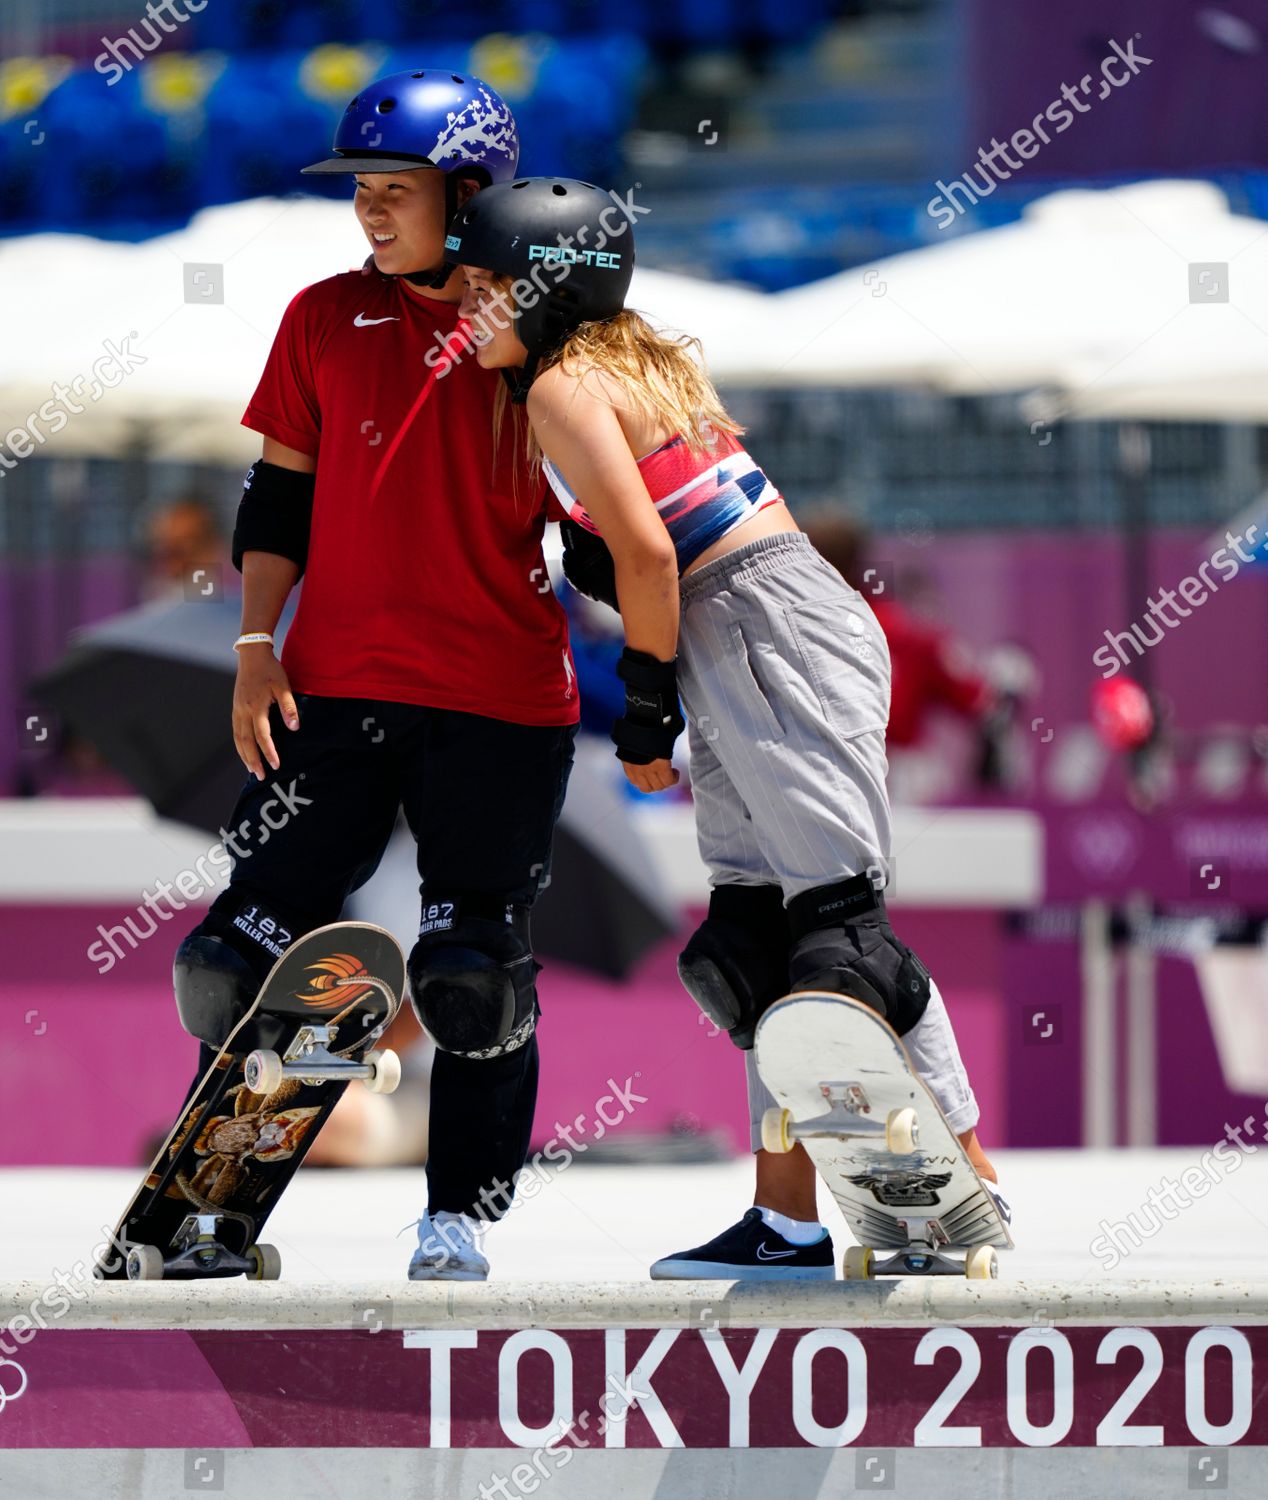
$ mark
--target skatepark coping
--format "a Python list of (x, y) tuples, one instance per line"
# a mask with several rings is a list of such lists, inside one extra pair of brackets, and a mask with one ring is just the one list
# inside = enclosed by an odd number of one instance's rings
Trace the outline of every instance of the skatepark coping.
[[(211, 1283), (110, 1283), (78, 1288), (68, 1310), (45, 1325), (85, 1329), (295, 1329), (367, 1327), (487, 1329), (710, 1326), (771, 1327), (1082, 1324), (1090, 1325), (1166, 1323), (1185, 1325), (1268, 1323), (1268, 1278), (1200, 1281), (1140, 1280), (969, 1282), (953, 1277), (905, 1278), (866, 1282), (740, 1283), (714, 1282), (545, 1282), (341, 1284), (253, 1283), (231, 1278)], [(0, 1324), (36, 1309), (47, 1314), (46, 1283), (22, 1280), (0, 1284)]]

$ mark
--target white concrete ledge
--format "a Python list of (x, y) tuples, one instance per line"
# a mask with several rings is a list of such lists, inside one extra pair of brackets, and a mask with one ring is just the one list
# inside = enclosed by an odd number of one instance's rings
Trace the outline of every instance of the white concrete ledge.
[[(893, 810), (891, 885), (885, 896), (890, 907), (929, 907), (963, 909), (1027, 908), (1042, 902), (1044, 890), (1044, 825), (1039, 815), (1022, 808), (955, 808), (899, 806)], [(709, 897), (708, 874), (698, 850), (693, 808), (685, 803), (646, 801), (636, 804), (635, 816), (667, 895), (683, 904), (705, 905)]]
[[(0, 868), (0, 902), (60, 904), (121, 902), (129, 909), (162, 878), (170, 883), (183, 871), (198, 871), (201, 858), (210, 899), (224, 884), (224, 870), (205, 859), (217, 840), (211, 835), (158, 818), (144, 798), (51, 798), (0, 801), (0, 844), (8, 856)], [(895, 863), (889, 905), (988, 909), (1029, 907), (1042, 900), (1044, 876), (1043, 824), (1034, 812), (1013, 808), (956, 809), (899, 806), (894, 812), (893, 847)], [(634, 815), (663, 888), (673, 902), (704, 905), (709, 897), (707, 871), (698, 851), (693, 810), (689, 804), (645, 802), (635, 805)]]
[(234, 1279), (210, 1283), (95, 1284), (60, 1317), (49, 1316), (55, 1290), (35, 1281), (0, 1283), (0, 1326), (18, 1315), (42, 1311), (47, 1326), (83, 1329), (170, 1329), (471, 1328), (483, 1330), (607, 1327), (781, 1327), (1081, 1324), (1246, 1325), (1268, 1323), (1268, 1279), (1198, 1282), (1129, 1280), (971, 1283), (950, 1277), (851, 1283), (807, 1283), (797, 1287), (713, 1282), (551, 1283), (506, 1281), (486, 1284), (256, 1284)]

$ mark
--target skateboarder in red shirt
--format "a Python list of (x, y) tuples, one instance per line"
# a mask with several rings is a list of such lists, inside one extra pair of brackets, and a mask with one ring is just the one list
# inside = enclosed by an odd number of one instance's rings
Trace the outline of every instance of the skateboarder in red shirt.
[[(579, 709), (563, 611), (543, 578), (544, 486), (529, 473), (516, 442), (491, 443), (499, 376), (478, 366), (459, 314), (461, 279), (443, 264), (446, 227), (456, 209), (484, 186), (513, 177), (518, 161), (517, 127), (505, 102), (479, 79), (428, 69), (378, 79), (351, 101), (336, 132), (333, 157), (306, 170), (352, 176), (355, 213), (372, 255), (363, 268), (306, 287), (289, 305), (243, 423), (264, 437), (263, 457), (249, 471), (233, 544), (245, 591), (232, 724), (237, 749), (251, 775), (224, 835), (234, 857), (231, 882), (176, 954), (175, 985), (183, 1025), (202, 1042), (204, 1067), (291, 940), (338, 917), (347, 896), (374, 873), (402, 806), (417, 841), (422, 920), (408, 966), (414, 1008), (439, 1047), (432, 1079), (427, 1204), (410, 1278), (484, 1279), (483, 1227), (504, 1212), (527, 1149), (537, 1086), (536, 991), (528, 912), (547, 879), (552, 834), (570, 768)], [(271, 633), (302, 574), (304, 587), (279, 661)]]

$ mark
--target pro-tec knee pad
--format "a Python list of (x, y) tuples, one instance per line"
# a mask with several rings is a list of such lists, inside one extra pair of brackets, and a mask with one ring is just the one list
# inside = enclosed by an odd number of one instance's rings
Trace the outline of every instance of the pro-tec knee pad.
[(922, 1017), (930, 999), (930, 975), (921, 961), (893, 932), (880, 897), (865, 875), (807, 892), (789, 902), (788, 914), (793, 935), (789, 966), (790, 987), (794, 991), (821, 990), (849, 995), (876, 1010), (901, 1037), (913, 1028)]
[(706, 1016), (744, 1050), (752, 1049), (756, 1024), (766, 1009), (788, 991), (789, 930), (779, 886), (717, 886), (711, 894), (708, 916), (689, 940), (678, 960), (680, 980)]

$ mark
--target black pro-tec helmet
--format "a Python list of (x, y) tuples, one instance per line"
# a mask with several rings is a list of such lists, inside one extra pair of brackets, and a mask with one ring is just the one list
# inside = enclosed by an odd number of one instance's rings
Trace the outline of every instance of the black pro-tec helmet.
[(515, 278), (511, 298), (516, 334), (529, 352), (528, 361), (520, 372), (504, 371), (514, 402), (525, 401), (539, 362), (585, 322), (610, 319), (623, 309), (634, 267), (634, 243), (630, 213), (615, 194), (578, 180), (542, 177), (497, 183), (474, 195), (452, 221), (446, 243), (447, 260)]

